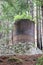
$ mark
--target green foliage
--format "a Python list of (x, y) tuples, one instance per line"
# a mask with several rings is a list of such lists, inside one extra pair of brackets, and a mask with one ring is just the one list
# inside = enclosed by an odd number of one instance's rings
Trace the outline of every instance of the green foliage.
[[(14, 16), (15, 16), (15, 18), (19, 18), (20, 17), (20, 18), (24, 17), (24, 15), (23, 12), (25, 12), (25, 14), (26, 14), (27, 11), (29, 15), (29, 12), (30, 12), (30, 5), (28, 4), (28, 0), (12, 0), (11, 2), (10, 0), (4, 0), (3, 4), (2, 4), (2, 12), (3, 12), (3, 15), (1, 16), (2, 17), (2, 20), (9, 20), (9, 21), (14, 21)], [(28, 20), (28, 16), (27, 15), (25, 15)], [(31, 18), (31, 16), (29, 16), (29, 18)], [(19, 15), (20, 12), (20, 15)], [(16, 15), (18, 15), (16, 16)], [(21, 17), (20, 16), (21, 15)], [(23, 16), (22, 16), (23, 15)], [(18, 17), (19, 16), (19, 17)]]
[[(29, 7), (28, 0), (1, 0), (5, 2), (6, 2), (12, 7), (14, 7), (15, 13), (15, 14), (19, 14), (19, 12), (22, 13), (23, 11), (27, 12), (25, 11), (29, 11)], [(13, 11), (13, 10), (12, 9), (12, 11)]]
[(42, 55), (39, 59), (38, 57), (37, 64), (35, 65), (43, 65), (43, 57)]
[[(3, 11), (2, 20), (4, 19), (5, 21), (6, 19), (13, 22), (14, 20), (15, 18), (15, 20), (20, 19), (26, 19), (26, 18), (31, 20), (32, 18), (30, 14), (29, 15), (30, 9), (30, 3), (29, 5), (28, 0), (1, 0), (4, 1), (2, 5), (2, 13)], [(38, 7), (40, 5), (41, 7), (41, 2), (38, 0), (33, 0), (33, 6), (35, 2)], [(26, 13), (26, 12), (28, 12), (28, 17)], [(25, 13), (24, 14), (24, 12), (25, 12)]]
[(24, 13), (14, 16), (14, 20), (16, 21), (22, 19), (28, 19), (32, 20), (32, 16), (28, 14), (27, 16), (27, 14), (23, 12)]
[(4, 2), (2, 5), (2, 12), (3, 14), (1, 16), (2, 20), (6, 20), (13, 21), (13, 17), (15, 13), (14, 12), (14, 8), (10, 6), (7, 2)]
[[(43, 0), (32, 0), (33, 1), (33, 3), (35, 3), (39, 5), (41, 4), (41, 7), (43, 5)], [(5, 1), (8, 2), (11, 6), (14, 6), (14, 2), (17, 1), (17, 0), (1, 0), (1, 1)], [(18, 1), (23, 1), (23, 0), (18, 0)], [(24, 0), (26, 2), (27, 0)], [(28, 0), (29, 1), (29, 0)], [(41, 2), (41, 3), (40, 3)]]
[(43, 6), (43, 0), (33, 0), (33, 4), (34, 3), (38, 6)]

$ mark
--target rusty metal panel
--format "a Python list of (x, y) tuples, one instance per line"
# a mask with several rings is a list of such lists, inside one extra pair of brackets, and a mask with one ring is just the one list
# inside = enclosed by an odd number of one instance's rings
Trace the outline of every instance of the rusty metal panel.
[(26, 19), (21, 19), (23, 20), (20, 20), (14, 23), (14, 36), (13, 34), (14, 38), (14, 43), (16, 41), (20, 42), (24, 41), (24, 42), (28, 41), (29, 42), (34, 42), (35, 30), (34, 31), (35, 27), (35, 26), (34, 22)]

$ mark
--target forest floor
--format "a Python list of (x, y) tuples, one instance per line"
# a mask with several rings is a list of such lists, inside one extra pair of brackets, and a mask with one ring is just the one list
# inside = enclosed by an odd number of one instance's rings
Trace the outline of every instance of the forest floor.
[(42, 56), (42, 54), (38, 54), (34, 55), (14, 55), (4, 56), (0, 56), (0, 65), (36, 65), (37, 61), (38, 58)]

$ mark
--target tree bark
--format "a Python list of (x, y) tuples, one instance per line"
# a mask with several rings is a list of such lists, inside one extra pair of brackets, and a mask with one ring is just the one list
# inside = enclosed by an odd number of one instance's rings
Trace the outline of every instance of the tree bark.
[(37, 47), (42, 50), (42, 41), (41, 30), (41, 20), (39, 19), (40, 13), (40, 7), (38, 7), (37, 10), (37, 18), (38, 16), (37, 21)]

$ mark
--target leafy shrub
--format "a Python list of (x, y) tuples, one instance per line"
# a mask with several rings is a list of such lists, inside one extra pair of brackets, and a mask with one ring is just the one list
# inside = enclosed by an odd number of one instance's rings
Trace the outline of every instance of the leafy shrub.
[(32, 20), (32, 16), (30, 15), (28, 15), (24, 12), (20, 15), (21, 14), (14, 16), (14, 20), (16, 21), (22, 19), (28, 19)]
[(43, 65), (43, 57), (42, 55), (39, 59), (38, 57), (37, 64), (35, 65)]

